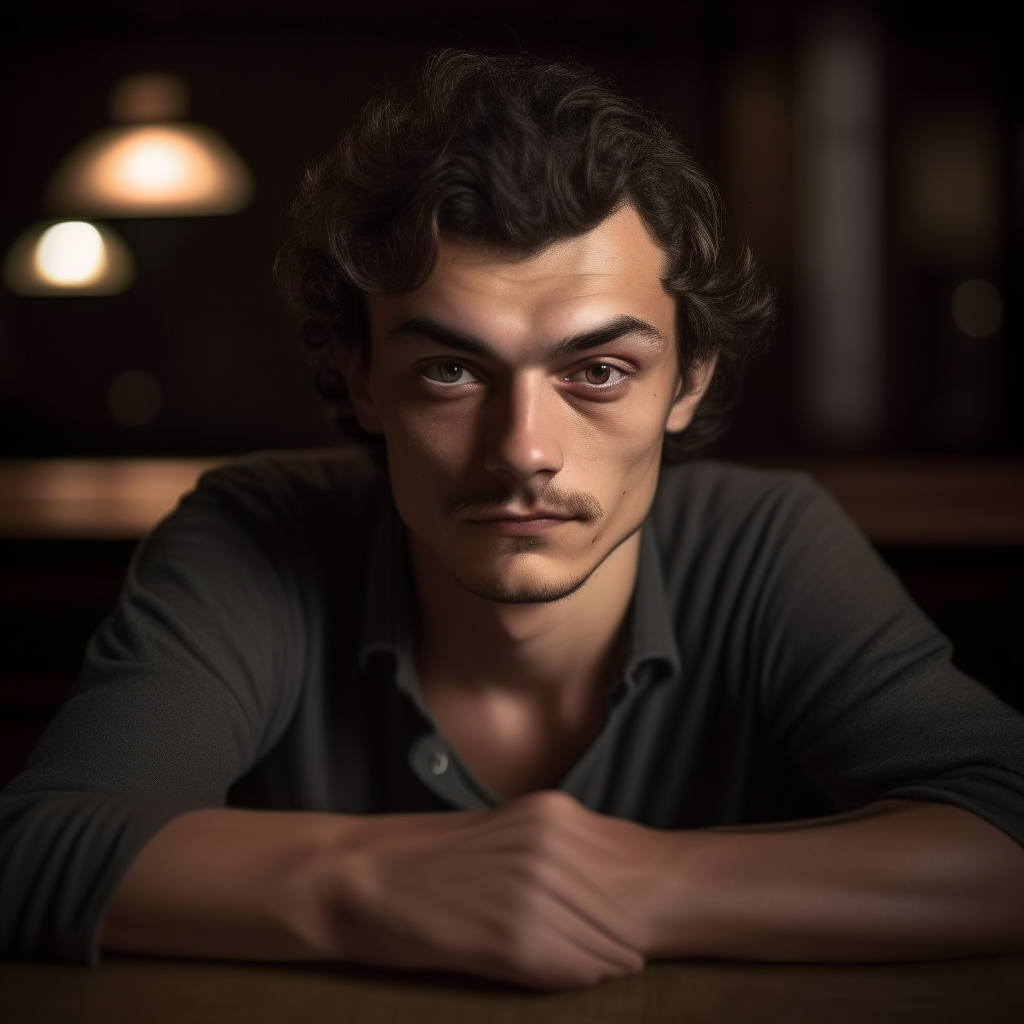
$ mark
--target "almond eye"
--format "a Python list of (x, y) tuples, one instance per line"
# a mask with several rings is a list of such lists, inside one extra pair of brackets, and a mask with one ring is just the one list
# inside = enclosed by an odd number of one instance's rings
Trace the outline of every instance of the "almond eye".
[(628, 375), (625, 371), (611, 364), (598, 362), (587, 366), (564, 378), (567, 381), (574, 381), (588, 385), (594, 388), (607, 388), (618, 384), (624, 380)]
[(422, 370), (423, 377), (438, 383), (449, 384), (459, 383), (464, 375), (468, 375), (468, 371), (460, 364), (452, 362), (430, 364)]

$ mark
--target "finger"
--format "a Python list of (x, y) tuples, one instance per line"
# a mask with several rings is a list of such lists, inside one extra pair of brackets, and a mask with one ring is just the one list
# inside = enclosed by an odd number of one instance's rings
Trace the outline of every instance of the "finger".
[[(507, 862), (488, 865), (486, 892), (474, 883), (425, 892), (418, 885), (398, 902), (404, 909), (394, 921), (379, 921), (389, 934), (387, 962), (397, 966), (471, 971), (493, 977), (546, 988), (570, 987), (634, 973), (643, 968), (643, 959), (636, 951), (595, 929), (563, 903), (539, 887), (524, 888), (517, 865), (511, 864), (512, 858), (502, 858)], [(371, 944), (363, 947), (361, 954), (372, 962), (376, 960)]]
[(497, 945), (485, 953), (480, 968), (489, 975), (545, 988), (558, 988), (592, 984), (607, 978), (621, 977), (641, 971), (645, 962), (639, 954), (593, 929), (584, 921), (556, 901), (539, 901), (533, 909), (530, 921), (517, 921), (494, 936)]
[[(628, 900), (623, 900), (620, 885), (622, 868), (631, 869), (627, 858), (621, 857), (616, 825), (630, 829), (630, 824), (594, 814), (572, 802), (567, 803), (567, 819), (553, 818), (551, 811), (566, 809), (549, 802), (545, 813), (538, 814), (537, 800), (531, 806), (524, 800), (507, 813), (505, 808), (469, 823), (451, 838), (460, 855), (483, 855), (506, 858), (505, 868), (525, 885), (544, 885), (553, 897), (615, 941), (623, 941), (634, 950), (643, 945), (635, 915), (628, 912)], [(644, 837), (627, 836), (633, 845)]]
[(546, 866), (542, 883), (550, 897), (562, 905), (569, 914), (586, 924), (592, 934), (599, 935), (619, 949), (628, 950), (630, 963), (638, 957), (643, 961), (644, 937), (634, 915), (630, 913), (621, 896), (607, 878), (595, 878), (586, 870), (586, 866), (570, 859), (569, 863), (556, 861)]
[(645, 966), (645, 958), (634, 946), (624, 941), (615, 933), (581, 913), (576, 904), (563, 904), (564, 916), (553, 915), (552, 927), (556, 929), (567, 946), (583, 954), (603, 971), (602, 977), (618, 977), (639, 972)]
[(506, 857), (503, 867), (514, 879), (512, 893), (522, 893), (510, 912), (529, 923), (536, 921), (555, 929), (568, 941), (609, 965), (616, 971), (634, 972), (643, 966), (643, 956), (629, 934), (620, 912), (598, 889), (581, 881), (575, 873), (556, 861), (550, 859), (524, 864), (522, 858), (512, 855)]

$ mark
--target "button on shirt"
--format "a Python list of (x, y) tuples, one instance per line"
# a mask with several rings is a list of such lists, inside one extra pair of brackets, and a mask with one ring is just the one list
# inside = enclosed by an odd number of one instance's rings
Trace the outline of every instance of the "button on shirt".
[[(335, 451), (289, 456), (262, 456), (210, 472), (137, 552), (115, 612), (90, 642), (79, 683), (20, 774), (0, 797), (0, 954), (96, 960), (98, 931), (107, 902), (139, 849), (166, 822), (189, 809), (224, 805), (364, 814), (485, 808), (498, 802), (466, 767), (433, 721), (420, 689), (415, 660), (417, 612), (404, 530), (383, 477), (365, 463)], [(950, 648), (831, 499), (801, 476), (698, 461), (665, 469), (645, 525), (621, 679), (610, 689), (604, 726), (559, 786), (592, 810), (669, 830), (785, 819), (854, 808), (884, 797), (949, 802), (976, 812), (1024, 844), (1024, 719), (950, 664)]]

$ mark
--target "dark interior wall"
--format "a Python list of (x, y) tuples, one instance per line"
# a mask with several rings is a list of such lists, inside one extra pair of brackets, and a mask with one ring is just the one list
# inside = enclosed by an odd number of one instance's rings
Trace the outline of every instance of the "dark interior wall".
[[(323, 444), (333, 437), (313, 393), (292, 320), (271, 278), (274, 254), (286, 228), (283, 214), (304, 163), (322, 153), (375, 89), (388, 80), (410, 78), (426, 51), (446, 43), (510, 51), (527, 42), (510, 24), (438, 9), (432, 16), (371, 16), (331, 4), (303, 17), (278, 16), (217, 18), (207, 11), (155, 18), (73, 19), (63, 25), (31, 20), (6, 45), (2, 117), (10, 147), (21, 157), (0, 167), (1, 235), (7, 245), (27, 224), (43, 215), (42, 194), (47, 177), (72, 144), (105, 122), (107, 95), (119, 77), (142, 70), (174, 70), (192, 86), (192, 118), (219, 130), (250, 164), (258, 184), (255, 202), (238, 216), (114, 221), (135, 252), (139, 270), (137, 283), (125, 295), (107, 298), (18, 298), (4, 294), (1, 308), (6, 453), (229, 452), (262, 446)], [(533, 23), (534, 50), (578, 57), (608, 69), (642, 97), (660, 106), (676, 127), (699, 140), (705, 158), (713, 158), (707, 97), (713, 90), (702, 48), (701, 20), (683, 8), (669, 19), (678, 41), (669, 46), (652, 19), (599, 19), (585, 28), (555, 19)], [(123, 369), (146, 369), (162, 381), (165, 411), (151, 427), (130, 432), (110, 422), (105, 405), (108, 382)]]
[[(1021, 450), (1023, 421), (1018, 393), (1024, 369), (1020, 343), (1024, 182), (1024, 76), (1009, 51), (1020, 33), (985, 4), (972, 13), (962, 8), (932, 22), (908, 5), (897, 5), (887, 23), (887, 147), (889, 155), (888, 256), (890, 443), (909, 451)], [(983, 224), (952, 239), (937, 238), (916, 224), (914, 187), (921, 191), (921, 149), (938, 140), (965, 137), (975, 143), (975, 162), (987, 163), (992, 185)], [(976, 276), (991, 280), (1003, 294), (1005, 319), (1002, 330), (990, 338), (968, 339), (956, 329), (949, 311), (949, 296), (958, 281)], [(970, 176), (970, 159), (961, 162), (960, 174)]]
[[(50, 172), (75, 143), (105, 123), (109, 90), (122, 75), (147, 70), (178, 71), (192, 86), (192, 118), (220, 131), (248, 162), (258, 182), (255, 202), (238, 216), (114, 222), (138, 256), (138, 282), (122, 297), (24, 299), (0, 293), (0, 455), (228, 453), (263, 447), (324, 444), (334, 437), (312, 387), (293, 321), (272, 280), (273, 255), (286, 229), (283, 214), (305, 161), (324, 151), (372, 91), (388, 80), (410, 76), (426, 51), (445, 45), (572, 57), (597, 66), (691, 140), (699, 159), (722, 181), (733, 231), (749, 236), (780, 293), (780, 324), (770, 352), (755, 365), (724, 454), (743, 457), (800, 453), (821, 448), (799, 416), (800, 342), (795, 307), (801, 200), (794, 154), (797, 140), (800, 55), (808, 30), (829, 6), (809, 3), (617, 2), (422, 3), (230, 2), (226, 0), (5, 4), (0, 113), (8, 159), (0, 163), (0, 246), (43, 215), (42, 194)], [(1020, 447), (1021, 404), (1015, 400), (1023, 362), (1017, 296), (1021, 271), (1021, 83), (1008, 14), (988, 2), (921, 17), (917, 4), (846, 4), (879, 38), (885, 66), (886, 170), (886, 409), (884, 429), (864, 450), (908, 453), (1017, 451)], [(990, 120), (996, 151), (1001, 232), (991, 253), (979, 262), (938, 260), (904, 231), (904, 143), (924, 118), (958, 112)], [(976, 344), (956, 334), (949, 316), (949, 293), (962, 276), (993, 277), (1006, 299), (1006, 323), (998, 336)], [(107, 414), (107, 390), (118, 372), (148, 370), (160, 380), (165, 400), (161, 416), (145, 428), (121, 428)]]

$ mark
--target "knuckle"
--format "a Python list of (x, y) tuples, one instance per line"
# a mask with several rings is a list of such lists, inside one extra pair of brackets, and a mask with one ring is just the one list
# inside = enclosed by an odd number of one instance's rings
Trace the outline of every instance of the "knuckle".
[(526, 820), (561, 820), (579, 806), (578, 802), (568, 794), (558, 790), (545, 790), (522, 797), (517, 802), (517, 808)]
[(551, 853), (568, 818), (579, 805), (573, 798), (561, 793), (544, 793), (531, 796), (531, 803), (524, 808), (524, 815), (521, 821), (523, 838), (529, 847), (541, 853)]
[(524, 857), (527, 864), (539, 869), (555, 852), (557, 845), (557, 838), (551, 828), (545, 823), (540, 823), (529, 829), (524, 837)]
[(563, 791), (555, 790), (548, 790), (533, 795), (536, 802), (536, 811), (540, 816), (560, 819), (573, 812), (580, 805), (573, 797)]

